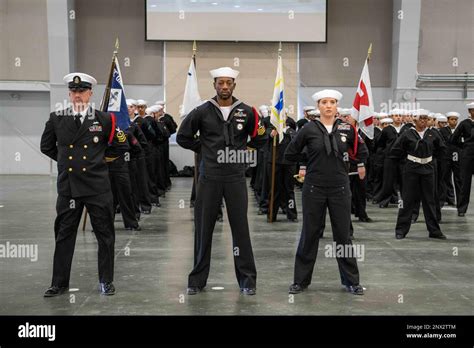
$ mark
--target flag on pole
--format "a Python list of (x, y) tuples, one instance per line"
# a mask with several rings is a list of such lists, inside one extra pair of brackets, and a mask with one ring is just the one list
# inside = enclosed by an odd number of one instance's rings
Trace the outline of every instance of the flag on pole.
[(188, 70), (183, 101), (180, 112), (180, 116), (183, 120), (186, 116), (186, 115), (196, 107), (202, 104), (202, 101), (199, 93), (197, 76), (195, 66), (195, 59), (194, 56), (191, 60), (190, 65)]
[(108, 112), (113, 112), (116, 117), (117, 124), (120, 129), (125, 130), (129, 128), (130, 122), (123, 85), (122, 75), (121, 74), (118, 60), (116, 56), (115, 56), (112, 62), (112, 72), (110, 78), (106, 87), (104, 98), (105, 98), (104, 109), (103, 111)]
[(279, 142), (281, 143), (283, 139), (283, 135), (284, 129), (286, 125), (286, 116), (284, 104), (284, 82), (282, 64), (282, 59), (279, 54), (278, 60), (278, 64), (276, 77), (275, 82), (271, 108), (271, 116), (270, 121), (277, 131), (279, 135)]
[(373, 122), (374, 114), (374, 103), (372, 95), (371, 85), (368, 64), (368, 59), (366, 59), (365, 63), (358, 86), (355, 98), (353, 102), (353, 110), (352, 117), (358, 121), (359, 128), (366, 134), (368, 138), (373, 139), (374, 135), (374, 126)]

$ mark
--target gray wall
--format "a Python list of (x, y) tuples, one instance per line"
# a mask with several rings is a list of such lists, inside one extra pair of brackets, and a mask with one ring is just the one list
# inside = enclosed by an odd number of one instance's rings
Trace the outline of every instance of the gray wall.
[[(328, 8), (328, 43), (300, 43), (300, 63), (301, 83), (302, 87), (321, 86), (355, 86), (359, 80), (363, 64), (366, 57), (369, 44), (373, 42), (373, 53), (370, 67), (372, 86), (379, 87), (389, 87), (391, 79), (391, 50), (393, 5), (392, 0), (330, 0)], [(343, 64), (346, 56), (349, 60), (347, 68)]]
[[(46, 0), (0, 0), (0, 80), (28, 80), (49, 81), (48, 42), (46, 8)], [(15, 66), (17, 57), (20, 59), (21, 66)]]
[(44, 128), (44, 124), (48, 118), (50, 108), (49, 93), (45, 92), (0, 92), (0, 174), (50, 174), (50, 159), (40, 153), (39, 146), (41, 134)]
[[(460, 74), (467, 72), (474, 73), (474, 0), (422, 0), (419, 56), (418, 69), (419, 73), (428, 74)], [(458, 57), (458, 66), (453, 66), (453, 58)]]
[[(94, 76), (101, 83), (105, 83), (109, 72), (105, 67), (110, 65), (115, 39), (119, 37), (120, 43), (119, 56), (123, 78), (126, 84), (163, 85), (163, 42), (145, 42), (145, 6), (143, 0), (76, 0), (76, 38), (77, 70), (87, 72)], [(125, 58), (130, 58), (130, 67), (125, 66)]]

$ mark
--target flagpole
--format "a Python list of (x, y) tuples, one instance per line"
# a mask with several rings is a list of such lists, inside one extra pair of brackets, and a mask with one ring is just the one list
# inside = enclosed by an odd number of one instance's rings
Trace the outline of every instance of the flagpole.
[(369, 62), (371, 58), (372, 52), (372, 44), (371, 42), (368, 49), (367, 58), (367, 62)]
[[(271, 223), (273, 222), (274, 196), (275, 186), (275, 182), (276, 160), (276, 151), (277, 139), (276, 134), (273, 138), (272, 155), (272, 161), (271, 182), (270, 202), (269, 213), (269, 217), (268, 222)], [(278, 65), (281, 58), (282, 47), (282, 43), (280, 41), (279, 45), (278, 54)]]
[[(197, 191), (198, 179), (197, 175), (198, 165), (198, 155), (195, 151), (194, 153), (194, 182), (196, 195), (197, 195)], [(196, 68), (196, 57), (197, 47), (195, 39), (193, 42), (193, 50), (192, 59), (194, 64), (195, 70)]]
[[(115, 64), (115, 60), (117, 56), (119, 48), (119, 40), (117, 36), (115, 44), (115, 49), (113, 53), (112, 60), (111, 68), (109, 74), (108, 80), (104, 96), (101, 102), (100, 110), (105, 112), (108, 105), (110, 97), (111, 81), (113, 77), (113, 73)], [(84, 210), (83, 224), (82, 227), (82, 231), (85, 232), (87, 217), (88, 212), (86, 207)]]

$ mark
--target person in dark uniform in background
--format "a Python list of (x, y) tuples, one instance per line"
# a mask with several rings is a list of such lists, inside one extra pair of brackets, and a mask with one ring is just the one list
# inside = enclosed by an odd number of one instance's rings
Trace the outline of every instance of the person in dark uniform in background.
[[(342, 109), (341, 116), (343, 116), (342, 120), (349, 124), (357, 130), (359, 139), (358, 140), (358, 146), (364, 148), (361, 153), (368, 153), (367, 158), (363, 161), (357, 157), (352, 149), (348, 150), (349, 158), (349, 175), (352, 198), (352, 204), (355, 216), (361, 222), (369, 223), (373, 221), (368, 215), (366, 211), (367, 189), (367, 176), (361, 179), (358, 174), (357, 167), (360, 162), (364, 163), (367, 172), (368, 170), (367, 161), (368, 161), (370, 154), (368, 146), (366, 144), (364, 139), (361, 134), (364, 134), (358, 129), (357, 122), (359, 121), (353, 118), (351, 109)], [(353, 228), (351, 225), (351, 235), (353, 235)]]
[[(154, 104), (163, 106), (164, 113), (161, 120), (165, 125), (170, 135), (170, 136), (176, 133), (178, 126), (174, 120), (173, 116), (167, 113), (166, 112), (165, 101), (158, 101)], [(164, 157), (163, 161), (165, 165), (164, 170), (165, 168), (165, 175), (166, 191), (170, 190), (172, 183), (170, 178), (169, 165), (170, 152), (169, 143), (169, 137), (163, 144), (163, 151)]]
[(313, 111), (317, 109), (313, 106), (304, 106), (303, 109), (304, 118), (300, 119), (296, 122), (297, 128), (297, 130), (299, 130), (307, 123), (313, 119), (309, 114), (310, 111)]
[[(296, 135), (288, 146), (285, 155), (287, 159), (294, 162), (298, 160), (307, 162), (306, 169), (300, 169), (300, 176), (305, 177), (302, 196), (303, 208), (303, 226), (295, 260), (294, 281), (289, 290), (290, 295), (300, 293), (310, 285), (314, 266), (317, 256), (321, 227), (324, 223), (324, 217), (328, 208), (331, 221), (333, 235), (336, 245), (342, 246), (345, 250), (354, 249), (344, 247), (352, 245), (350, 238), (351, 208), (351, 196), (347, 166), (349, 148), (353, 149), (355, 156), (361, 160), (357, 170), (361, 179), (365, 177), (365, 168), (364, 163), (369, 153), (363, 153), (364, 148), (358, 146), (358, 138), (357, 131), (350, 125), (341, 120), (336, 118), (337, 106), (343, 95), (339, 92), (334, 90), (324, 90), (312, 95), (320, 111), (320, 120), (308, 122)], [(363, 287), (359, 284), (359, 273), (355, 256), (346, 254), (337, 258), (342, 281), (348, 291), (357, 295), (362, 295), (364, 291)], [(306, 153), (302, 152), (306, 146)]]
[(151, 214), (151, 201), (148, 188), (148, 181), (145, 157), (146, 150), (149, 146), (145, 136), (142, 131), (138, 122), (141, 122), (142, 118), (135, 112), (136, 108), (136, 101), (128, 98), (127, 103), (130, 120), (130, 125), (127, 133), (132, 135), (137, 139), (140, 146), (138, 147), (134, 147), (135, 150), (131, 152), (131, 160), (129, 163), (132, 191), (135, 203), (135, 208), (138, 218), (140, 217), (140, 213), (147, 214)]
[(125, 229), (137, 231), (141, 231), (136, 215), (130, 179), (129, 164), (131, 160), (131, 155), (132, 151), (136, 151), (136, 148), (140, 146), (137, 139), (130, 133), (128, 140), (125, 133), (121, 130), (117, 130), (116, 135), (118, 146), (111, 146), (106, 149), (105, 154), (105, 158), (109, 171), (109, 175), (114, 201), (114, 210), (119, 205), (122, 216)]
[(71, 267), (78, 227), (84, 206), (86, 206), (98, 244), (99, 291), (102, 295), (115, 295), (115, 288), (113, 284), (114, 268), (114, 248), (115, 238), (113, 200), (107, 167), (104, 158), (106, 148), (112, 143), (115, 135), (115, 116), (94, 109), (89, 102), (92, 95), (92, 87), (98, 83), (92, 76), (82, 73), (72, 73), (64, 76), (64, 82), (68, 85), (71, 107), (51, 113), (41, 137), (41, 152), (57, 162), (58, 168), (57, 188), (58, 192), (56, 207), (57, 215), (54, 226), (55, 234), (55, 246), (53, 272), (51, 287), (46, 290), (44, 297), (56, 296), (66, 292), (69, 288)]
[(375, 197), (381, 194), (382, 189), (383, 185), (383, 177), (384, 159), (385, 155), (384, 152), (384, 148), (377, 146), (380, 144), (379, 139), (382, 133), (383, 129), (394, 121), (390, 118), (389, 118), (387, 113), (382, 112), (377, 114), (377, 118), (379, 119), (380, 127), (374, 126), (374, 142), (373, 140), (374, 147), (374, 152), (372, 157), (373, 171), (373, 176), (372, 203), (377, 204)]
[[(286, 117), (286, 126), (283, 133), (284, 139), (279, 143), (279, 136), (277, 131), (272, 124), (269, 126), (269, 139), (267, 144), (270, 154), (273, 150), (273, 138), (277, 137), (276, 143), (275, 170), (275, 177), (273, 211), (273, 217), (269, 216), (269, 209), (267, 216), (268, 221), (272, 218), (272, 221), (277, 221), (277, 214), (280, 207), (286, 212), (287, 220), (293, 222), (297, 222), (297, 212), (295, 195), (294, 190), (294, 176), (296, 172), (296, 167), (294, 163), (285, 159), (284, 154), (287, 147), (296, 132), (296, 122), (290, 117)], [(268, 180), (271, 186), (272, 157), (271, 155), (266, 165), (270, 168)]]
[[(191, 111), (182, 122), (177, 135), (177, 143), (184, 148), (201, 152), (202, 158), (194, 212), (195, 232), (195, 248), (194, 267), (189, 276), (187, 293), (191, 295), (199, 293), (206, 285), (210, 267), (212, 236), (219, 207), (224, 197), (232, 233), (235, 269), (238, 282), (242, 293), (246, 295), (254, 295), (256, 291), (256, 271), (247, 218), (248, 198), (245, 171), (246, 164), (236, 160), (237, 151), (246, 151), (247, 145), (254, 148), (262, 147), (266, 139), (265, 129), (259, 126), (259, 116), (255, 109), (243, 103), (232, 96), (238, 71), (225, 67), (211, 71), (217, 95), (213, 98)], [(197, 132), (201, 133), (198, 139), (194, 138)], [(247, 143), (250, 135), (251, 142)]]
[(460, 165), (459, 167), (460, 160), (461, 148), (457, 145), (450, 142), (451, 137), (456, 128), (460, 114), (456, 112), (449, 112), (446, 114), (448, 123), (446, 127), (440, 129), (440, 133), (444, 141), (448, 148), (446, 155), (444, 164), (441, 175), (445, 183), (446, 189), (446, 195), (440, 198), (443, 204), (447, 203), (454, 206), (459, 199), (461, 190)]
[(403, 173), (404, 177), (404, 183), (402, 195), (402, 203), (398, 213), (395, 235), (397, 239), (404, 239), (409, 232), (412, 221), (412, 215), (417, 201), (421, 201), (428, 231), (430, 238), (443, 239), (447, 238), (441, 231), (436, 214), (436, 204), (434, 190), (435, 184), (435, 172), (433, 158), (438, 157), (442, 157), (446, 148), (441, 138), (434, 129), (426, 128), (429, 111), (421, 109), (416, 111), (415, 120), (415, 128), (408, 130), (398, 138), (391, 150), (390, 155), (395, 158), (399, 159), (406, 158), (407, 160)]
[(387, 127), (384, 128), (376, 146), (384, 149), (385, 158), (384, 159), (383, 184), (381, 192), (375, 197), (375, 201), (379, 203), (379, 207), (386, 208), (391, 201), (395, 201), (401, 188), (401, 170), (400, 166), (394, 158), (391, 158), (390, 153), (391, 148), (398, 137), (402, 126), (401, 121), (402, 117), (399, 109), (393, 109), (389, 113), (394, 122)]
[(159, 196), (165, 197), (167, 184), (166, 181), (166, 171), (167, 161), (165, 164), (165, 153), (166, 149), (165, 144), (169, 142), (169, 138), (170, 134), (164, 122), (162, 122), (162, 118), (164, 114), (163, 106), (159, 105), (153, 105), (150, 109), (151, 115), (152, 113), (154, 119), (153, 126), (155, 130), (155, 137), (152, 143), (154, 147), (154, 178), (157, 188)]
[(472, 175), (474, 174), (474, 102), (466, 105), (469, 113), (469, 117), (461, 122), (459, 124), (452, 136), (451, 143), (462, 147), (460, 167), (461, 179), (462, 180), (460, 197), (457, 205), (458, 211), (458, 216), (464, 217), (467, 211), (470, 199), (470, 195), (472, 179)]
[(141, 129), (147, 140), (148, 146), (145, 150), (145, 159), (147, 171), (148, 186), (149, 194), (152, 205), (159, 207), (160, 205), (158, 192), (156, 184), (154, 180), (154, 159), (153, 157), (154, 153), (153, 142), (156, 136), (153, 117), (147, 111), (147, 101), (138, 98), (137, 103), (137, 108), (140, 119), (137, 119), (137, 123), (140, 125)]
[[(444, 206), (447, 194), (447, 187), (446, 182), (444, 179), (444, 173), (448, 164), (449, 159), (447, 158), (448, 152), (446, 149), (443, 156), (437, 161), (436, 176), (437, 182), (436, 180), (437, 192), (438, 194), (436, 198), (438, 199), (439, 211)], [(444, 114), (436, 113), (435, 116), (436, 126), (435, 124), (435, 129), (438, 133), (446, 147), (448, 146), (449, 136), (446, 140), (442, 131), (447, 125), (447, 118)]]
[[(257, 152), (257, 165), (254, 169), (254, 173), (253, 182), (251, 180), (251, 186), (254, 190), (256, 200), (259, 202), (264, 178), (263, 177), (265, 174), (265, 168), (266, 164), (264, 156), (265, 150), (264, 151), (265, 146), (261, 148), (256, 150)], [(259, 112), (260, 122), (269, 115), (269, 109), (267, 105), (261, 105), (258, 110)]]

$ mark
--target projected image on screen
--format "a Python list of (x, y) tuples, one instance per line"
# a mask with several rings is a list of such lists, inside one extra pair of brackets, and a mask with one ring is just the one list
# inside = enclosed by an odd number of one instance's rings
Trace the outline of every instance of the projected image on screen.
[(326, 42), (326, 21), (327, 7), (326, 0), (184, 0), (146, 0), (146, 40), (172, 40), (225, 41), (245, 41), (322, 42)]

